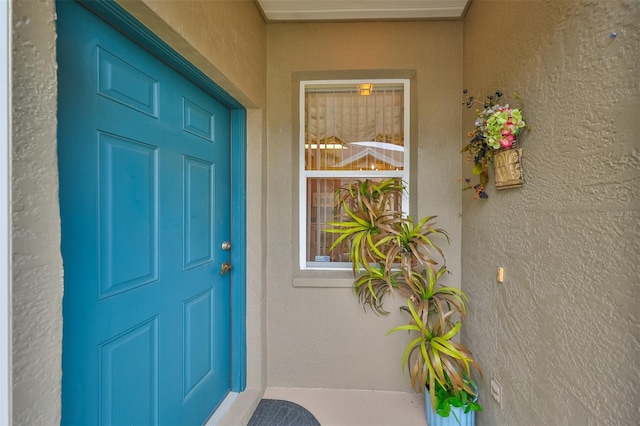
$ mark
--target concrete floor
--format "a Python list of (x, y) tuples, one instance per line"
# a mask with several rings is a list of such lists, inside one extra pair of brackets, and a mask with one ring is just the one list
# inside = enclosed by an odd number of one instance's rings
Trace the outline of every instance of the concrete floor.
[(424, 406), (424, 395), (411, 393), (356, 390), (317, 389), (297, 388), (268, 388), (262, 398), (269, 399), (279, 399), (294, 402), (304, 407), (313, 414), (322, 426), (403, 426), (426, 425)]

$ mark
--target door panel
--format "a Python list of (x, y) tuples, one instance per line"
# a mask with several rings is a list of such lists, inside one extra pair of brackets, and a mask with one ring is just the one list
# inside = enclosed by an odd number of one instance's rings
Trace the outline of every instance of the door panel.
[[(137, 325), (99, 346), (99, 359), (100, 373), (99, 379), (100, 424), (108, 425), (143, 424), (151, 425), (158, 423), (158, 386), (157, 382), (158, 372), (158, 354), (157, 317), (142, 324)], [(124, 370), (131, 371), (128, 375), (119, 374)]]
[(101, 213), (99, 220), (99, 236), (100, 300), (158, 280), (158, 151), (157, 147), (99, 132), (98, 137), (99, 163), (98, 168), (99, 202), (97, 210)]
[(184, 174), (183, 178), (184, 186), (184, 209), (183, 213), (184, 221), (183, 237), (184, 255), (184, 269), (191, 269), (214, 260), (213, 242), (215, 237), (212, 232), (214, 225), (214, 216), (215, 184), (214, 180), (215, 172), (214, 164), (209, 162), (185, 156), (183, 166)]
[(202, 424), (230, 390), (230, 277), (220, 274), (221, 263), (229, 260), (229, 252), (221, 250), (221, 243), (230, 239), (230, 110), (77, 3), (63, 0), (58, 5), (59, 120), (58, 145), (62, 231), (62, 250), (65, 272), (63, 356), (63, 424)]

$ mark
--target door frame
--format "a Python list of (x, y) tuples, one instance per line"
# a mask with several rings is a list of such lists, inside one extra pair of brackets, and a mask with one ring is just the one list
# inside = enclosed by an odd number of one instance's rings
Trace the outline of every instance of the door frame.
[(246, 386), (246, 173), (246, 137), (247, 117), (245, 107), (139, 21), (113, 0), (76, 0), (83, 5), (174, 69), (204, 91), (230, 109), (231, 117), (231, 206), (230, 211), (233, 248), (231, 252), (231, 261), (234, 266), (231, 278), (231, 388), (231, 392), (242, 392)]

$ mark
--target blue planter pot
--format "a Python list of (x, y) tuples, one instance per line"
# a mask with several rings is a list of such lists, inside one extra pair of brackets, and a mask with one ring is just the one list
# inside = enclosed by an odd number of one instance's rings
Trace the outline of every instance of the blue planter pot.
[(475, 412), (471, 411), (464, 413), (464, 408), (459, 408), (451, 407), (451, 411), (449, 417), (443, 417), (432, 411), (430, 397), (428, 391), (425, 391), (425, 397), (426, 417), (428, 426), (475, 426)]

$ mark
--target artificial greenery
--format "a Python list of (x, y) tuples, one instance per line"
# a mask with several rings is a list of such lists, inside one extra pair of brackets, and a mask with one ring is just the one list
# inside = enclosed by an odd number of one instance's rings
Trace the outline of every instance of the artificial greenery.
[(482, 374), (469, 349), (454, 339), (461, 327), (461, 319), (465, 317), (467, 297), (461, 289), (442, 285), (438, 281), (447, 271), (443, 252), (431, 239), (442, 239), (449, 242), (447, 231), (435, 227), (434, 216), (428, 216), (416, 222), (399, 208), (405, 189), (404, 184), (396, 178), (380, 180), (357, 180), (340, 187), (336, 192), (336, 208), (345, 220), (330, 223), (326, 232), (338, 235), (330, 250), (349, 251), (354, 273), (354, 291), (363, 307), (381, 315), (388, 314), (383, 305), (386, 294), (398, 293), (406, 298), (407, 304), (400, 309), (408, 314), (409, 323), (394, 328), (388, 332), (407, 331), (415, 336), (407, 346), (402, 358), (402, 366), (408, 368), (411, 385), (417, 392), (425, 392), (425, 384), (429, 389), (432, 407), (440, 407), (438, 413), (442, 415), (447, 412), (446, 406), (454, 406), (464, 400), (463, 406), (475, 411), (481, 407), (470, 396), (476, 396), (475, 384), (471, 378), (473, 369)]
[(468, 177), (459, 179), (464, 183), (463, 190), (471, 189), (475, 191), (474, 199), (487, 199), (488, 195), (485, 191), (489, 178), (489, 167), (493, 162), (494, 153), (499, 150), (512, 148), (516, 143), (517, 136), (529, 128), (522, 115), (523, 102), (519, 94), (514, 94), (515, 103), (513, 107), (508, 103), (504, 103), (503, 92), (498, 90), (482, 99), (481, 96), (469, 96), (466, 88), (463, 92), (466, 98), (463, 102), (469, 110), (474, 105), (482, 105), (482, 109), (476, 109), (476, 117), (473, 130), (468, 133), (469, 142), (461, 149), (461, 153), (467, 153), (467, 163), (472, 164), (472, 173), (479, 177), (479, 183), (474, 185)]
[[(442, 417), (448, 417), (452, 413), (459, 424), (460, 420), (457, 416), (455, 410), (452, 408), (460, 408), (465, 415), (471, 411), (482, 411), (482, 407), (477, 402), (477, 395), (468, 393), (464, 390), (460, 390), (457, 394), (453, 393), (441, 386), (436, 381), (435, 402), (435, 412)], [(465, 378), (469, 385), (475, 389), (475, 384), (470, 381), (469, 379)]]

